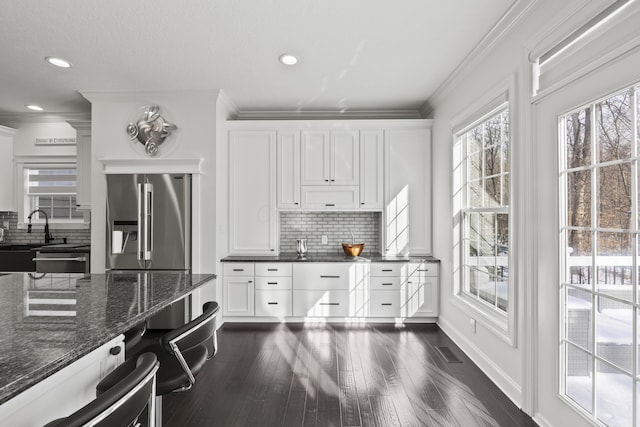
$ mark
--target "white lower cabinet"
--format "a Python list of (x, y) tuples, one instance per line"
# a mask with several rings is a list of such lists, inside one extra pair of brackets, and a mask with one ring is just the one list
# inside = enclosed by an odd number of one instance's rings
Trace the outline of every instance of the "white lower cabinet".
[(224, 263), (224, 276), (223, 280), (224, 292), (223, 314), (227, 316), (254, 316), (255, 309), (254, 308), (254, 265), (251, 263)]
[(293, 315), (300, 317), (345, 317), (349, 316), (349, 291), (345, 290), (293, 290)]
[(395, 319), (400, 318), (430, 318), (438, 316), (438, 264), (423, 262), (383, 262), (379, 263), (351, 262), (302, 263), (258, 262), (254, 263), (224, 262), (224, 315), (231, 317), (271, 317), (283, 320), (290, 318), (322, 318), (326, 317)]
[[(124, 336), (120, 335), (58, 371), (11, 399), (0, 405), (0, 426), (25, 427), (43, 425), (55, 419), (67, 416), (95, 399), (96, 384), (115, 368), (124, 362)], [(114, 351), (114, 347), (119, 347), (120, 351)]]
[(255, 315), (259, 317), (274, 317), (283, 318), (291, 316), (292, 301), (291, 290), (272, 290), (256, 289), (255, 294)]
[(405, 289), (403, 293), (403, 316), (408, 317), (436, 317), (438, 314), (438, 301), (439, 297), (438, 288), (438, 265), (431, 263), (408, 263), (402, 279)]
[(398, 290), (373, 290), (370, 292), (369, 307), (369, 317), (401, 317), (401, 292)]
[(291, 293), (292, 285), (292, 265), (288, 263), (255, 263), (255, 315), (259, 317), (275, 317), (283, 319), (292, 315), (292, 297)]

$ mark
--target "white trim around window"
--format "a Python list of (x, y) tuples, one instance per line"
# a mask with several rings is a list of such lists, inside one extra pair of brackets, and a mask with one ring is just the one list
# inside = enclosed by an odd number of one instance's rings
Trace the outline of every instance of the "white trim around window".
[[(453, 269), (452, 273), (453, 293), (452, 298), (453, 304), (509, 345), (516, 346), (517, 340), (517, 291), (515, 281), (517, 275), (515, 234), (517, 230), (515, 222), (515, 206), (518, 202), (516, 192), (517, 177), (512, 174), (516, 148), (514, 142), (518, 135), (515, 120), (516, 115), (514, 110), (518, 104), (514, 101), (515, 91), (515, 75), (513, 75), (472, 103), (468, 108), (453, 118), (451, 123), (453, 148), (452, 181), (452, 251)], [(509, 112), (509, 183), (508, 227), (509, 231), (508, 258), (509, 279), (507, 285), (508, 298), (505, 311), (495, 308), (464, 292), (465, 283), (464, 264), (463, 220), (466, 208), (466, 193), (462, 191), (467, 182), (466, 177), (463, 145), (458, 141), (458, 137), (506, 108)]]
[[(26, 229), (27, 225), (25, 221), (28, 203), (27, 184), (25, 181), (25, 169), (37, 167), (38, 168), (61, 168), (61, 166), (68, 166), (76, 169), (76, 158), (69, 156), (16, 156), (15, 161), (16, 165), (15, 172), (15, 191), (17, 203), (18, 217), (17, 227), (20, 229)], [(55, 226), (56, 229), (88, 229), (90, 225), (89, 213), (84, 213), (82, 221), (70, 220), (66, 220), (58, 221), (54, 219), (50, 220), (49, 224)], [(32, 224), (39, 224), (44, 221), (34, 220)]]

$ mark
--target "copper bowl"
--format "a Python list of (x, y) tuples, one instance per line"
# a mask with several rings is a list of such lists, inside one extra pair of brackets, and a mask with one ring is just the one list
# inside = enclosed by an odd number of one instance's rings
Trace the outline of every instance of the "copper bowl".
[(346, 255), (354, 257), (358, 256), (362, 252), (364, 247), (364, 243), (356, 244), (354, 244), (342, 243), (342, 247)]

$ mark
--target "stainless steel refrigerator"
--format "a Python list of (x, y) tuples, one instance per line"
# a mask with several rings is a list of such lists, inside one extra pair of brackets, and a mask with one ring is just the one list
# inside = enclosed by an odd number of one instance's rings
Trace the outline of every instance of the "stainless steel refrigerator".
[[(106, 268), (115, 274), (118, 270), (137, 271), (169, 270), (191, 272), (191, 174), (109, 174), (107, 178), (107, 233)], [(182, 300), (148, 322), (148, 328), (169, 329), (179, 326), (188, 318), (190, 310)]]
[(111, 270), (180, 270), (191, 271), (191, 176), (187, 174), (107, 174), (107, 254), (106, 267)]

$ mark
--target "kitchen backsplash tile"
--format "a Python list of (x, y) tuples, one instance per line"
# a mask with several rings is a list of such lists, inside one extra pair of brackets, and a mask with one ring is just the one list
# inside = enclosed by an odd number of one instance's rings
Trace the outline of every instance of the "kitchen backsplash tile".
[[(9, 229), (4, 231), (5, 243), (17, 244), (40, 243), (44, 243), (44, 234), (42, 228), (34, 229), (31, 233), (27, 233), (26, 229), (17, 229), (18, 217), (18, 212), (0, 212), (0, 228), (4, 221), (9, 221)], [(91, 233), (90, 229), (57, 229), (52, 224), (50, 231), (55, 240), (51, 243), (63, 243), (63, 238), (67, 237), (67, 243), (90, 244), (91, 240)]]
[[(341, 242), (351, 243), (351, 232), (355, 238), (355, 243), (365, 243), (364, 253), (381, 253), (380, 235), (381, 229), (381, 212), (280, 212), (280, 252), (296, 252), (297, 248), (296, 239), (306, 238), (309, 253), (330, 253), (337, 252), (342, 253)], [(320, 241), (323, 235), (327, 236), (328, 244), (323, 246)]]

